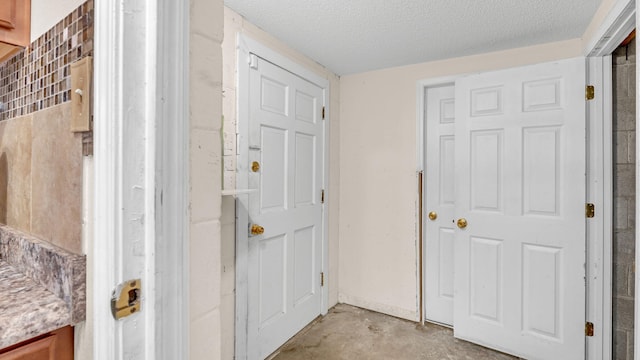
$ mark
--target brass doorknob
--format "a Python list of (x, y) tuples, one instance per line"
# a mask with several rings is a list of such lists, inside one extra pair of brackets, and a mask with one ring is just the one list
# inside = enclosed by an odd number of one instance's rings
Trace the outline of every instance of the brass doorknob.
[(250, 229), (251, 235), (260, 235), (264, 233), (264, 229), (262, 226), (255, 224), (253, 224)]
[(461, 218), (457, 220), (457, 224), (458, 228), (462, 229), (466, 228), (467, 224), (468, 224), (466, 219), (465, 218)]
[(433, 211), (431, 211), (430, 213), (429, 211), (428, 218), (432, 221), (436, 220), (438, 215), (437, 216), (437, 212)]
[(252, 172), (258, 172), (260, 170), (260, 166), (259, 162), (255, 161), (253, 161), (251, 167)]

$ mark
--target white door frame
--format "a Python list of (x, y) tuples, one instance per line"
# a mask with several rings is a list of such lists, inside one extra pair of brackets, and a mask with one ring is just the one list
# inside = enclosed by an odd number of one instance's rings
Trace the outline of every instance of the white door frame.
[[(611, 359), (613, 351), (612, 296), (612, 277), (613, 253), (612, 249), (613, 213), (613, 163), (612, 154), (613, 148), (612, 117), (612, 61), (611, 54), (636, 26), (636, 0), (620, 0), (613, 7), (584, 49), (584, 53), (587, 57), (587, 82), (596, 88), (595, 99), (587, 102), (588, 130), (587, 144), (588, 164), (587, 201), (596, 204), (596, 217), (587, 221), (588, 254), (587, 281), (587, 319), (597, 325), (593, 336), (587, 338), (587, 353), (589, 359)], [(638, 324), (640, 312), (635, 310), (635, 323)], [(635, 357), (639, 359), (637, 343), (635, 349)], [(636, 235), (636, 247), (640, 244), (640, 240)], [(634, 297), (638, 298), (638, 288)], [(636, 340), (640, 339), (636, 330)], [(601, 326), (601, 331), (596, 330)]]
[[(620, 0), (606, 17), (593, 38), (586, 45), (584, 52), (587, 57), (587, 81), (596, 87), (596, 99), (586, 104), (589, 121), (587, 154), (588, 160), (587, 201), (595, 203), (598, 215), (587, 222), (587, 257), (588, 261), (587, 306), (587, 321), (593, 322), (597, 328), (593, 337), (587, 338), (587, 359), (611, 359), (612, 353), (612, 248), (611, 244), (612, 224), (612, 128), (612, 95), (611, 60), (610, 55), (635, 26), (637, 13), (635, 0)], [(424, 80), (417, 82), (417, 173), (424, 172), (425, 129), (425, 106), (424, 99), (426, 88), (451, 83), (465, 74)], [(636, 311), (635, 316), (636, 331), (635, 335), (635, 345), (640, 341), (638, 330), (640, 323), (640, 311)], [(424, 308), (424, 294), (418, 294), (418, 309)], [(417, 269), (425, 269), (419, 260), (426, 261), (426, 254), (418, 257)], [(419, 275), (417, 289), (426, 289), (422, 283), (424, 274)], [(640, 281), (636, 276), (636, 298), (640, 297)], [(636, 230), (636, 248), (640, 248), (640, 231)], [(421, 234), (417, 233), (417, 238), (424, 242), (424, 228)], [(637, 221), (640, 221), (640, 210), (636, 207)], [(636, 345), (635, 352), (636, 359), (640, 359)], [(423, 202), (424, 198), (420, 199), (417, 192), (417, 202)], [(419, 222), (421, 214), (415, 214)], [(640, 157), (640, 146), (636, 152)], [(640, 261), (638, 251), (635, 258)], [(640, 186), (640, 176), (636, 184)]]
[[(171, 359), (187, 357), (188, 331), (187, 245), (188, 161), (188, 77), (189, 4), (167, 0), (153, 0), (140, 3), (97, 1), (95, 5), (94, 138), (94, 184), (93, 278), (87, 280), (93, 291), (93, 353), (93, 360), (121, 359), (142, 354), (145, 359)], [(129, 278), (132, 264), (135, 269), (133, 275), (142, 279), (141, 312), (119, 321), (113, 319), (110, 308), (110, 298), (115, 285)], [(136, 199), (126, 193), (137, 193)]]
[(155, 260), (155, 318), (155, 339), (156, 359), (187, 359), (189, 351), (189, 242), (189, 205), (190, 201), (189, 156), (189, 62), (190, 5), (188, 1), (158, 0), (157, 41), (156, 99), (163, 99), (156, 102), (156, 158), (155, 171), (156, 186), (155, 193), (156, 225)]
[[(326, 281), (329, 277), (328, 245), (329, 193), (329, 149), (330, 111), (329, 107), (330, 91), (328, 79), (323, 78), (288, 58), (257, 41), (243, 34), (239, 34), (237, 41), (237, 67), (238, 71), (237, 90), (237, 158), (237, 168), (236, 187), (241, 190), (248, 190), (248, 145), (249, 123), (249, 90), (250, 54), (254, 54), (295, 74), (315, 84), (324, 90), (323, 106), (325, 107), (323, 157), (324, 174), (322, 187), (325, 191), (325, 201), (323, 206), (322, 233), (322, 262), (321, 270), (324, 274), (325, 284), (322, 288), (322, 297), (321, 314), (326, 314), (328, 310), (328, 303), (329, 287)], [(238, 191), (236, 197), (236, 305), (235, 328), (236, 337), (235, 354), (236, 359), (247, 359), (248, 280), (248, 228), (249, 224), (248, 213), (248, 195)]]

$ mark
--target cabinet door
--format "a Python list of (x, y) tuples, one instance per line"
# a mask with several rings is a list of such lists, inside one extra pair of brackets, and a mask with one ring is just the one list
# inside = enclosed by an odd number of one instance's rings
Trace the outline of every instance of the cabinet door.
[(0, 353), (0, 360), (73, 360), (73, 329), (70, 327), (66, 327), (53, 332), (47, 336), (38, 340), (16, 347), (9, 351), (4, 353)]
[(30, 26), (31, 0), (4, 0), (2, 6), (0, 6), (0, 41), (15, 45), (24, 46), (28, 46), (30, 41)]
[(56, 337), (52, 335), (29, 344), (22, 346), (7, 353), (0, 355), (0, 360), (25, 360), (29, 359), (38, 360), (47, 360), (52, 359), (53, 351), (55, 347)]
[(8, 0), (0, 8), (0, 27), (11, 30), (11, 29), (15, 29), (16, 25), (16, 0)]

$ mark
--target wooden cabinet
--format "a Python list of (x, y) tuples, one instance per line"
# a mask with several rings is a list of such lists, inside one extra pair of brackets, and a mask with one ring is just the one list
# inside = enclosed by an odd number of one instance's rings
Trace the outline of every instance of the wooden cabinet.
[(0, 61), (4, 60), (21, 48), (29, 46), (30, 40), (30, 36), (31, 0), (2, 0), (2, 4), (0, 4)]
[(50, 333), (5, 349), (0, 350), (0, 360), (73, 360), (74, 349), (73, 328), (69, 326)]

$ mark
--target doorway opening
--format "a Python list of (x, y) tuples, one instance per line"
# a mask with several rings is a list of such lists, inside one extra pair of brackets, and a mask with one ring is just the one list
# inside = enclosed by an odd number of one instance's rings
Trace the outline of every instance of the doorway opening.
[(636, 126), (636, 79), (635, 75), (636, 59), (635, 29), (612, 54), (612, 94), (613, 120), (612, 124), (613, 136), (613, 241), (612, 297), (613, 353), (615, 359), (634, 359), (633, 343), (634, 333), (633, 311), (634, 307), (635, 253), (635, 200), (636, 190), (635, 186), (636, 146), (635, 130)]
[[(600, 40), (593, 43), (587, 59), (587, 81), (597, 89), (595, 99), (587, 104), (588, 111), (587, 144), (587, 180), (586, 201), (593, 202), (600, 211), (594, 222), (586, 222), (587, 232), (587, 267), (586, 322), (594, 322), (597, 330), (593, 337), (586, 337), (587, 359), (632, 358), (634, 345), (633, 321), (634, 273), (629, 264), (634, 261), (635, 231), (633, 227), (635, 220), (635, 190), (629, 188), (635, 187), (634, 169), (635, 153), (635, 93), (630, 93), (628, 89), (635, 88), (635, 84), (628, 84), (631, 80), (635, 81), (635, 42), (630, 42), (621, 49), (615, 50), (635, 24), (635, 4), (621, 4), (617, 14), (612, 15), (600, 31)], [(426, 239), (428, 230), (425, 225), (430, 221), (431, 209), (426, 205), (421, 212), (421, 245), (425, 251), (420, 252), (421, 281), (420, 304), (421, 321), (429, 321), (456, 326), (445, 321), (428, 317), (429, 311), (426, 304), (430, 295), (425, 282), (435, 275), (429, 274)], [(425, 120), (428, 90), (453, 84), (460, 76), (419, 82), (420, 122)], [(623, 99), (613, 97), (612, 74), (617, 70), (617, 78), (623, 78)], [(424, 151), (426, 138), (423, 124), (419, 124), (419, 151)], [(617, 191), (619, 200), (614, 211), (612, 201), (612, 188), (625, 184), (630, 185)], [(612, 108), (616, 103), (629, 105), (620, 114)], [(620, 117), (621, 127), (617, 127), (612, 119), (612, 113)], [(433, 172), (433, 167), (426, 168), (426, 157), (418, 164)], [(420, 200), (425, 201), (423, 196), (427, 196), (426, 180)], [(612, 242), (612, 235), (624, 241)], [(624, 63), (616, 60), (616, 56), (623, 57)], [(619, 171), (620, 176), (614, 177), (614, 171)], [(622, 170), (616, 170), (618, 164)]]

